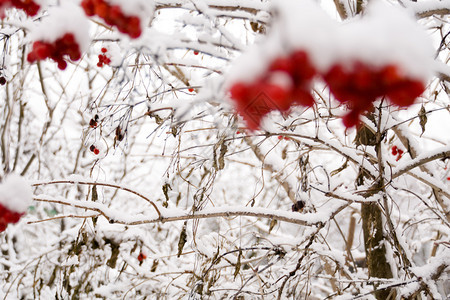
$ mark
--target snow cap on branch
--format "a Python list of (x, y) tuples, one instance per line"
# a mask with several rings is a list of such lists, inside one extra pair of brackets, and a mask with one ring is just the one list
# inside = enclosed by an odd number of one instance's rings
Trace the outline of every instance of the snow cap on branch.
[(428, 80), (432, 74), (434, 66), (433, 53), (431, 42), (423, 28), (418, 25), (412, 12), (401, 7), (389, 4), (382, 0), (373, 1), (369, 4), (363, 17), (356, 17), (348, 22), (339, 24), (330, 18), (315, 2), (308, 0), (288, 0), (279, 2), (274, 5), (274, 22), (267, 35), (263, 37), (236, 61), (229, 73), (229, 81), (251, 82), (261, 74), (265, 72), (270, 64), (275, 58), (287, 55), (295, 50), (305, 50), (317, 70), (322, 72), (327, 70), (336, 63), (344, 64), (359, 61), (368, 65), (377, 67), (392, 64), (398, 66), (400, 70), (409, 76), (424, 81)]
[(344, 24), (337, 32), (334, 43), (332, 46), (333, 50), (332, 54), (334, 62), (344, 63), (358, 60), (368, 65), (377, 66), (392, 64), (399, 66), (401, 71), (411, 77), (426, 81), (431, 77), (434, 66), (434, 61), (433, 57), (434, 53), (431, 42), (425, 31), (420, 26), (415, 19), (413, 13), (407, 9), (393, 5), (381, 0), (378, 0), (370, 2), (362, 18), (357, 17)]
[(228, 75), (230, 81), (252, 82), (257, 77), (266, 71), (272, 61), (278, 57), (288, 55), (292, 52), (298, 50), (306, 50), (312, 61), (320, 69), (328, 66), (331, 62), (330, 58), (329, 39), (334, 36), (334, 29), (337, 25), (316, 3), (310, 0), (287, 0), (278, 2), (273, 6), (274, 16), (273, 25), (266, 36), (264, 36), (252, 46), (239, 58), (236, 61)]

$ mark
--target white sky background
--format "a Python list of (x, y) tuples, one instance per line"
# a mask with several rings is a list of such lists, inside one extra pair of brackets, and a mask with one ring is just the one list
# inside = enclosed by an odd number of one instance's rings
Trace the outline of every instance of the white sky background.
[[(278, 174), (298, 192), (299, 186), (298, 147), (291, 141), (277, 139), (278, 134), (315, 135), (315, 126), (298, 126), (295, 131), (284, 131), (282, 126), (296, 120), (299, 115), (306, 120), (315, 118), (314, 111), (295, 107), (293, 115), (284, 118), (274, 112), (264, 122), (263, 128), (276, 135), (271, 137), (253, 137), (253, 143), (265, 154), (265, 162), (272, 165), (276, 171), (272, 173), (256, 158), (237, 132), (245, 123), (229, 125), (230, 118), (223, 115), (231, 111), (230, 101), (224, 97), (223, 80), (250, 79), (264, 70), (269, 61), (256, 55), (249, 55), (234, 62), (240, 52), (219, 49), (208, 42), (219, 41), (226, 45), (231, 44), (208, 26), (208, 21), (186, 9), (163, 10), (154, 21), (157, 26), (144, 32), (142, 37), (134, 41), (126, 37), (118, 43), (96, 42), (89, 45), (82, 61), (69, 66), (64, 72), (55, 73), (57, 67), (50, 61), (42, 63), (51, 106), (58, 104), (45, 144), (39, 144), (40, 129), (48, 118), (34, 64), (23, 81), (31, 87), (23, 93), (29, 113), (28, 127), (22, 131), (30, 140), (21, 142), (27, 152), (37, 148), (42, 164), (35, 164), (25, 177), (35, 183), (57, 178), (98, 180), (132, 187), (150, 197), (167, 216), (188, 213), (192, 206), (194, 195), (208, 183), (201, 178), (207, 170), (213, 170), (213, 145), (224, 137), (230, 140), (224, 169), (217, 172), (205, 206), (206, 211), (228, 207), (240, 209), (255, 200), (253, 211), (276, 211), (291, 216), (291, 202), (275, 178)], [(100, 216), (95, 230), (89, 218), (86, 228), (91, 237), (96, 235), (125, 240), (122, 244), (121, 261), (131, 266), (128, 274), (117, 282), (118, 270), (99, 268), (94, 279), (110, 277), (110, 281), (96, 290), (110, 299), (116, 289), (122, 292), (139, 283), (148, 280), (148, 290), (153, 286), (162, 286), (172, 295), (180, 296), (183, 292), (175, 286), (187, 286), (187, 277), (146, 277), (154, 259), (159, 259), (160, 266), (156, 273), (181, 272), (187, 269), (200, 272), (219, 246), (229, 250), (255, 245), (269, 246), (278, 244), (288, 251), (285, 260), (273, 266), (273, 271), (278, 277), (295, 267), (299, 252), (294, 250), (313, 229), (280, 222), (268, 235), (269, 221), (243, 217), (202, 220), (197, 227), (189, 220), (186, 254), (176, 258), (177, 244), (183, 222), (127, 227), (108, 223)], [(66, 255), (71, 239), (77, 236), (83, 219), (65, 218), (66, 231), (61, 235), (59, 220), (33, 224), (25, 223), (48, 218), (51, 210), (56, 209), (58, 215), (87, 215), (91, 212), (69, 206), (34, 202), (35, 211), (31, 212), (17, 225), (9, 225), (5, 245), (12, 249), (12, 235), (18, 240), (16, 247), (21, 250), (8, 259), (0, 258), (0, 262), (12, 265), (16, 273), (42, 253), (49, 251), (49, 264), (36, 267), (40, 275), (47, 280), (53, 270), (53, 262), (60, 260), (79, 266), (74, 282), (91, 266), (93, 254), (106, 261), (110, 256), (111, 250), (88, 252), (75, 259)], [(120, 107), (105, 107), (113, 103), (129, 104), (138, 103), (165, 90), (170, 83), (180, 90), (153, 98), (149, 107), (153, 110), (170, 106), (188, 112), (178, 120), (188, 120), (180, 136), (172, 137), (169, 120), (159, 127), (150, 117), (140, 118), (148, 109), (146, 103), (136, 106), (131, 117), (133, 122), (124, 141), (116, 149), (112, 148), (115, 129), (120, 122)], [(154, 208), (141, 199), (120, 190), (115, 197), (114, 189), (99, 187), (99, 201), (95, 205), (110, 211), (117, 219), (136, 220), (155, 217)], [(447, 110), (442, 110), (429, 115), (426, 130), (422, 137), (418, 119), (406, 124), (416, 136), (423, 153), (449, 144), (450, 123)], [(193, 94), (161, 68), (155, 68), (164, 75), (163, 82), (151, 69), (141, 68), (135, 77), (132, 72), (137, 47), (145, 56), (140, 62), (151, 64), (158, 58), (163, 62), (182, 63), (202, 66), (223, 72), (223, 76), (205, 69), (183, 68), (191, 86), (199, 87)], [(310, 165), (319, 166), (308, 174), (311, 184), (320, 189), (328, 189), (328, 179), (323, 170), (330, 172), (339, 168), (346, 160), (312, 141), (301, 140), (317, 148), (310, 155)], [(326, 125), (320, 122), (320, 137), (358, 159), (362, 158), (362, 149), (354, 150), (353, 141), (355, 130), (351, 129), (347, 138), (343, 137), (344, 129), (339, 118)], [(89, 200), (90, 189), (85, 186), (49, 185), (34, 190), (35, 196), (58, 199), (71, 204)], [(297, 217), (308, 221), (321, 219), (342, 202), (332, 201), (316, 190), (302, 194), (311, 212)], [(392, 195), (404, 195), (404, 201), (393, 207), (396, 222), (421, 221), (421, 216), (412, 214), (423, 207), (412, 195), (391, 190)], [(241, 50), (252, 44), (256, 34), (243, 30), (243, 20), (220, 21), (216, 24), (228, 30)], [(355, 196), (354, 180), (357, 169), (353, 165), (331, 179), (331, 187), (348, 197)], [(344, 255), (342, 238), (337, 234), (336, 225), (331, 224), (326, 240), (333, 248), (315, 245), (317, 252), (341, 261)], [(96, 68), (97, 56), (103, 46), (107, 46), (114, 65), (124, 61), (128, 69), (118, 71), (104, 97), (102, 93), (113, 72), (110, 67)], [(431, 247), (433, 241), (423, 225), (414, 233), (402, 231), (416, 257), (420, 247)], [(250, 277), (233, 278), (233, 269), (224, 259), (222, 287), (237, 287)], [(317, 47), (316, 60), (325, 66), (335, 59), (332, 55), (337, 48), (315, 44), (307, 47)], [(287, 49), (261, 38), (259, 47), (271, 50), (252, 50), (274, 58)], [(391, 114), (395, 119), (385, 121), (390, 124), (415, 116), (420, 109), (422, 98), (412, 108)], [(435, 179), (448, 190), (449, 182), (443, 161), (430, 163), (438, 175)], [(92, 38), (122, 38), (116, 30), (112, 34), (90, 22)], [(330, 290), (328, 280), (316, 278), (311, 285), (324, 298)], [(402, 65), (417, 67), (417, 74), (427, 73), (430, 65), (417, 63), (417, 56), (410, 56)], [(44, 31), (50, 36), (65, 29), (79, 29), (79, 37), (86, 31), (73, 23), (66, 26), (53, 26)], [(441, 91), (434, 103), (427, 103), (427, 110), (449, 105), (448, 95)], [(396, 185), (426, 194), (428, 190), (407, 178)], [(362, 231), (357, 230), (353, 252), (354, 256), (363, 256)], [(86, 125), (96, 112), (104, 119), (101, 129), (92, 130)], [(409, 159), (406, 155), (398, 163), (390, 153), (391, 144), (385, 143), (384, 154), (392, 165), (399, 166)], [(160, 186), (171, 183), (169, 210), (160, 207), (165, 199)], [(339, 217), (345, 235), (352, 211), (346, 210)], [(24, 293), (31, 291), (32, 270), (26, 269)], [(325, 11), (337, 20), (331, 1), (323, 0)], [(149, 259), (140, 266), (136, 259), (140, 248)], [(273, 259), (258, 253), (262, 258), (254, 265), (262, 267)], [(230, 60), (216, 59), (203, 53), (193, 55), (194, 48)], [(93, 143), (102, 151), (97, 157), (88, 150)], [(323, 262), (318, 258), (311, 257), (315, 272)], [(81, 154), (75, 177), (71, 176), (75, 167), (75, 161), (79, 150)], [(305, 25), (297, 13), (285, 16)], [(169, 116), (169, 110), (156, 113), (162, 118)], [(302, 44), (302, 39), (299, 35), (297, 40), (291, 40), (292, 45)], [(257, 281), (250, 281), (249, 288), (257, 290)], [(102, 105), (91, 111), (88, 102)], [(197, 26), (184, 26), (183, 21), (196, 22)], [(390, 52), (386, 51), (379, 59), (390, 59)], [(20, 290), (12, 289), (11, 295), (20, 296)], [(366, 274), (358, 273), (351, 276), (364, 279)], [(138, 239), (139, 250), (130, 251)], [(181, 199), (178, 208), (174, 202), (180, 193)], [(275, 35), (267, 37), (272, 41), (281, 38)], [(421, 43), (423, 52), (428, 51), (426, 43)], [(426, 29), (434, 24), (420, 22)], [(228, 257), (230, 262), (236, 262), (236, 255)], [(257, 17), (266, 20), (268, 15), (261, 14)], [(283, 151), (287, 152), (287, 159), (281, 159)], [(299, 30), (294, 22), (289, 29)], [(370, 291), (372, 287), (363, 287), (361, 291)], [(89, 86), (87, 79), (96, 77)], [(178, 164), (176, 152), (181, 150)], [(61, 242), (64, 246), (61, 251), (57, 247)], [(54, 295), (54, 287), (47, 293)], [(84, 44), (90, 41), (83, 36)], [(200, 115), (200, 120), (190, 120)], [(24, 153), (23, 166), (27, 161)]]

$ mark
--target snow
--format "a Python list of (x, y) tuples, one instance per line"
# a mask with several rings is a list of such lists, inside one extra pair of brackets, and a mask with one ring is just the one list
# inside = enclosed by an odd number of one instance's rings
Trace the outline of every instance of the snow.
[(237, 81), (250, 82), (265, 72), (273, 58), (284, 56), (295, 50), (306, 50), (315, 67), (322, 72), (326, 71), (333, 65), (337, 63), (350, 67), (353, 62), (360, 61), (376, 67), (392, 64), (399, 66), (401, 72), (415, 79), (419, 79), (425, 82), (430, 78), (437, 66), (433, 59), (434, 52), (430, 40), (424, 30), (417, 24), (411, 11), (385, 2), (381, 0), (370, 2), (363, 17), (356, 17), (344, 23), (339, 23), (331, 19), (315, 2), (308, 0), (295, 1), (289, 0), (276, 3), (273, 8), (275, 16), (273, 28), (254, 45), (249, 48), (234, 64), (228, 75), (229, 84)]
[[(444, 47), (434, 63), (424, 67), (428, 42), (419, 35), (431, 36), (435, 49), (449, 29), (448, 22), (439, 16), (414, 20), (419, 8), (443, 7), (448, 1), (425, 0), (406, 4), (406, 9), (384, 2), (374, 3), (360, 17), (353, 17), (355, 2), (345, 3), (350, 18), (340, 22), (333, 1), (279, 1), (231, 0), (179, 1), (112, 1), (131, 14), (146, 17), (142, 38), (135, 40), (104, 27), (100, 18), (82, 16), (93, 30), (86, 33), (87, 49), (79, 63), (60, 72), (51, 61), (24, 65), (22, 52), (30, 49), (37, 33), (50, 40), (74, 26), (81, 34), (80, 24), (47, 25), (60, 7), (66, 17), (79, 0), (54, 1), (34, 20), (12, 9), (2, 24), (4, 69), (9, 82), (1, 91), (1, 170), (0, 197), (23, 192), (25, 184), (30, 190), (27, 214), (16, 224), (10, 224), (1, 235), (0, 282), (2, 298), (18, 299), (32, 294), (39, 298), (97, 297), (133, 299), (146, 295), (151, 298), (244, 298), (276, 298), (282, 283), (287, 278), (281, 297), (329, 299), (338, 293), (331, 284), (333, 277), (344, 298), (374, 299), (373, 284), (398, 284), (398, 296), (412, 293), (426, 283), (435, 299), (448, 297), (448, 273), (433, 280), (433, 273), (448, 261), (450, 227), (445, 215), (449, 200), (450, 160), (434, 156), (449, 151), (447, 82), (434, 78), (416, 105), (402, 110), (384, 101), (375, 102), (375, 113), (361, 119), (374, 131), (383, 131), (380, 160), (386, 171), (380, 174), (376, 147), (355, 144), (356, 129), (346, 130), (339, 119), (348, 109), (333, 100), (319, 75), (310, 87), (317, 104), (310, 108), (296, 107), (285, 113), (274, 112), (265, 117), (263, 131), (247, 132), (225, 100), (226, 84), (234, 79), (251, 80), (263, 73), (273, 58), (304, 47), (322, 72), (335, 62), (351, 62), (355, 57), (376, 66), (395, 61), (406, 73), (425, 79), (433, 68), (448, 75), (448, 50)], [(369, 270), (361, 264), (365, 258), (362, 206), (370, 202), (385, 209), (382, 197), (386, 197), (390, 219), (401, 247), (413, 265), (410, 270), (399, 256), (389, 226), (383, 225), (387, 260), (395, 270), (393, 279), (368, 278)], [(7, 186), (9, 170), (28, 177), (18, 189)], [(113, 61), (110, 66), (95, 67), (101, 47), (106, 47)], [(422, 104), (427, 112), (428, 121), (423, 136), (417, 115)], [(116, 126), (128, 130), (122, 143), (113, 145)], [(183, 225), (188, 237), (181, 256), (176, 256)], [(223, 169), (216, 168), (221, 144), (227, 145)], [(291, 82), (278, 72), (270, 80), (286, 87)], [(292, 212), (292, 201), (303, 200), (307, 206), (300, 212)], [(398, 162), (391, 153), (394, 144), (406, 151)], [(89, 128), (88, 121), (97, 113), (101, 120), (96, 128)], [(93, 144), (102, 146), (102, 155), (93, 155), (88, 148)], [(239, 254), (242, 264), (238, 275), (234, 277)], [(250, 23), (263, 27), (266, 33), (256, 32)], [(435, 187), (442, 199), (436, 199), (429, 187)], [(148, 256), (143, 262), (137, 261), (140, 251)], [(416, 151), (417, 157), (412, 159), (408, 149)], [(385, 184), (378, 189), (381, 175)], [(293, 277), (285, 275), (297, 269)]]
[(33, 27), (29, 37), (30, 40), (35, 41), (42, 40), (40, 41), (52, 42), (61, 37), (67, 33), (73, 33), (80, 48), (80, 52), (85, 52), (88, 48), (90, 44), (89, 27), (89, 21), (86, 17), (84, 12), (80, 6), (70, 1), (62, 1), (61, 5), (52, 7), (49, 7), (47, 15), (42, 17), (42, 21), (34, 29)]
[(8, 174), (0, 184), (0, 203), (10, 210), (12, 211), (21, 213), (26, 212), (32, 201), (32, 191), (29, 182), (22, 177), (16, 174), (12, 173)]
[(433, 59), (434, 53), (430, 40), (424, 29), (420, 27), (414, 19), (413, 13), (399, 6), (392, 5), (380, 0), (370, 2), (363, 17), (354, 19), (342, 25), (336, 36), (334, 44), (332, 45), (334, 62), (348, 62), (359, 60), (374, 66), (384, 66), (390, 64), (398, 65), (404, 73), (413, 78), (421, 79), (426, 82), (431, 76), (435, 68), (435, 64)]

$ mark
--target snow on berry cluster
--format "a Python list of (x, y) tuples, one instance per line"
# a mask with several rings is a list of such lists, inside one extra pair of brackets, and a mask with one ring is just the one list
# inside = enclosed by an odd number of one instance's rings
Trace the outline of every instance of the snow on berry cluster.
[(0, 0), (0, 16), (2, 19), (5, 15), (5, 9), (12, 7), (23, 10), (28, 16), (35, 16), (38, 12), (41, 6), (32, 0)]
[(134, 15), (128, 15), (123, 12), (121, 6), (112, 4), (107, 1), (103, 0), (84, 0), (80, 3), (85, 12), (89, 16), (94, 16), (96, 15), (104, 20), (108, 25), (112, 26), (116, 26), (120, 32), (127, 34), (133, 38), (137, 38), (141, 35), (142, 31), (141, 25), (141, 21), (139, 17)]
[(78, 43), (77, 43), (73, 34), (71, 33), (66, 33), (62, 37), (57, 39), (53, 42), (38, 41), (34, 42), (32, 51), (28, 54), (27, 59), (30, 63), (32, 63), (38, 60), (43, 60), (47, 58), (51, 58), (58, 64), (58, 68), (62, 70), (66, 69), (67, 63), (63, 57), (68, 56), (71, 60), (75, 61), (81, 59), (81, 54)]
[(48, 14), (37, 27), (34, 28), (29, 37), (36, 42), (33, 43), (32, 49), (27, 56), (27, 60), (31, 63), (49, 58), (57, 62), (59, 69), (64, 70), (67, 66), (67, 58), (73, 61), (81, 59), (81, 53), (87, 49), (90, 43), (88, 34), (89, 30), (89, 22), (86, 18), (82, 10), (77, 4), (65, 1), (60, 6), (49, 9)]
[[(378, 0), (368, 5), (365, 15), (343, 24), (334, 23), (316, 4), (308, 0), (286, 1), (275, 8), (279, 17), (272, 29), (261, 44), (256, 45), (240, 58), (230, 73), (229, 92), (238, 112), (251, 130), (259, 129), (263, 116), (272, 111), (286, 112), (293, 105), (313, 106), (314, 100), (310, 93), (311, 82), (315, 79), (324, 81), (335, 98), (346, 106), (347, 112), (343, 117), (343, 122), (346, 127), (352, 127), (358, 124), (361, 116), (373, 107), (373, 102), (385, 96), (393, 105), (401, 107), (410, 106), (424, 92), (427, 80), (432, 73), (433, 59), (433, 50), (425, 33), (405, 10), (388, 5)], [(303, 57), (303, 61), (294, 59), (299, 54)]]
[(19, 176), (14, 174), (9, 174), (6, 178), (0, 185), (0, 232), (4, 231), (8, 224), (13, 224), (18, 222), (25, 213), (32, 200), (32, 194), (31, 187), (26, 180)]

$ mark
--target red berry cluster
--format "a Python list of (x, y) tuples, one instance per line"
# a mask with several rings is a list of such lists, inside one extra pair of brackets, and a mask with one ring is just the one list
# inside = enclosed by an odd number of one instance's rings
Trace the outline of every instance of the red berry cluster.
[(310, 93), (310, 84), (313, 78), (317, 74), (327, 83), (331, 92), (338, 101), (347, 105), (350, 111), (343, 118), (344, 125), (348, 128), (358, 125), (360, 116), (370, 110), (373, 106), (373, 102), (378, 98), (386, 96), (392, 104), (403, 107), (412, 105), (417, 97), (424, 93), (425, 87), (424, 82), (409, 77), (402, 73), (396, 65), (390, 64), (380, 67), (375, 67), (359, 61), (344, 65), (339, 62), (320, 75), (316, 70), (305, 51), (295, 51), (290, 56), (278, 58), (272, 61), (267, 71), (260, 77), (250, 83), (236, 82), (230, 89), (231, 97), (236, 103), (238, 113), (244, 118), (249, 129), (254, 130), (259, 128), (262, 118), (270, 112), (276, 110), (284, 112), (294, 105), (301, 105), (309, 107), (314, 104), (314, 99)]
[(27, 15), (30, 16), (35, 16), (38, 12), (40, 8), (40, 6), (32, 0), (0, 0), (0, 8), (2, 11), (1, 10), (0, 15), (1, 17), (5, 16), (3, 11), (4, 9), (12, 6), (18, 9), (20, 9), (24, 10)]
[(84, 0), (80, 3), (85, 12), (88, 16), (92, 16), (96, 15), (103, 19), (108, 25), (112, 26), (116, 26), (120, 32), (127, 34), (133, 38), (138, 38), (142, 32), (140, 24), (140, 19), (136, 16), (128, 16), (123, 13), (120, 6), (116, 5), (112, 5), (104, 0)]
[(91, 145), (90, 147), (90, 151), (94, 153), (96, 155), (97, 155), (101, 152), (100, 151), (98, 148), (97, 149), (95, 145)]
[(141, 262), (147, 258), (147, 256), (142, 252), (140, 252), (137, 258), (139, 262)]
[[(272, 111), (277, 110), (283, 112), (287, 111), (293, 105), (299, 104), (310, 107), (314, 104), (314, 100), (309, 91), (311, 81), (316, 74), (316, 70), (310, 61), (305, 51), (296, 51), (289, 56), (275, 59), (271, 64), (265, 74), (261, 77), (250, 83), (237, 82), (231, 87), (230, 91), (232, 99), (236, 102), (238, 112), (245, 120), (249, 129), (253, 130), (258, 129), (261, 121), (264, 116)], [(281, 85), (278, 80), (288, 84)]]
[(99, 60), (97, 64), (98, 67), (103, 67), (103, 65), (109, 65), (111, 63), (111, 59), (110, 58), (106, 56), (107, 50), (108, 49), (103, 47), (101, 50), (102, 54), (99, 54), (98, 57)]
[(38, 60), (43, 60), (47, 58), (50, 58), (57, 62), (59, 69), (64, 70), (67, 66), (67, 62), (63, 59), (66, 54), (70, 59), (74, 61), (81, 59), (81, 54), (78, 43), (77, 43), (73, 34), (71, 33), (66, 33), (63, 37), (59, 38), (53, 42), (36, 41), (33, 45), (33, 50), (28, 54), (27, 58), (28, 62), (32, 63)]
[(378, 98), (386, 95), (392, 103), (398, 106), (408, 106), (412, 104), (416, 98), (422, 94), (425, 89), (424, 84), (420, 81), (411, 79), (403, 75), (395, 65), (388, 65), (376, 68), (361, 62), (356, 62), (350, 67), (339, 64), (335, 64), (323, 77), (334, 96), (337, 100), (348, 105), (350, 111), (343, 119), (345, 127), (352, 127), (358, 124), (359, 120), (359, 116), (371, 108), (374, 101)]
[(397, 156), (396, 161), (400, 160), (401, 159), (403, 154), (404, 154), (404, 151), (400, 149), (395, 145), (394, 145), (391, 150), (392, 155)]
[(11, 224), (17, 223), (24, 214), (25, 213), (21, 213), (13, 211), (9, 209), (0, 203), (0, 232), (3, 232), (6, 228), (9, 223), (13, 223)]

